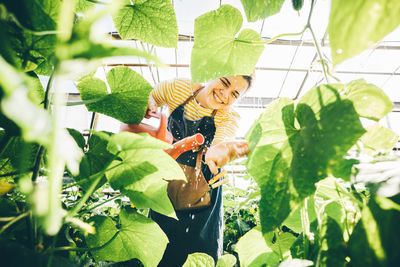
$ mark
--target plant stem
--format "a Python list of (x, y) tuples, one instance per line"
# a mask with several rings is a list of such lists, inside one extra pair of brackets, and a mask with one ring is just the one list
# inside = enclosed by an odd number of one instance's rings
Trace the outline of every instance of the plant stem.
[(320, 48), (318, 43), (314, 32), (311, 26), (311, 18), (313, 11), (315, 3), (314, 2), (316, 1), (312, 0), (309, 14), (307, 21), (306, 27), (304, 28), (308, 28), (310, 31), (312, 35), (315, 47), (316, 47), (317, 53), (321, 61), (321, 63), (325, 78), (328, 84), (329, 82), (326, 69)]
[(280, 232), (279, 228), (277, 232), (277, 229), (274, 230), (274, 235), (276, 239), (277, 246), (279, 251), (279, 255), (280, 261), (281, 261), (285, 260), (283, 259), (283, 255), (280, 244), (280, 241), (278, 237), (279, 235), (279, 230)]
[(54, 79), (54, 77), (55, 71), (53, 70), (50, 76), (48, 83), (46, 87), (45, 96), (43, 101), (44, 109), (46, 109), (47, 111), (49, 104), (49, 95)]
[[(39, 171), (42, 159), (45, 149), (43, 145), (40, 145), (40, 146), (36, 155), (35, 160), (32, 177), (31, 181), (36, 181)], [(49, 93), (53, 84), (54, 76), (55, 71), (53, 70), (51, 74), (48, 82), (46, 87), (45, 96), (43, 102), (44, 109), (47, 110), (49, 106)]]
[[(86, 202), (90, 196), (95, 191), (96, 187), (100, 181), (103, 175), (108, 171), (121, 165), (122, 163), (116, 165), (108, 169), (108, 167), (113, 161), (112, 159), (110, 162), (103, 171), (97, 173), (89, 177), (96, 177), (95, 181), (91, 184), (90, 188), (86, 191), (85, 195), (81, 198), (79, 202), (73, 209), (69, 211), (67, 217), (73, 217), (83, 206)], [(115, 160), (118, 156), (118, 154), (114, 156), (114, 158)]]
[(339, 189), (342, 193), (350, 198), (354, 201), (361, 207), (363, 207), (364, 203), (358, 199), (352, 194), (345, 189), (340, 186), (341, 185), (336, 182), (338, 181), (335, 181), (335, 185), (337, 189)]
[[(51, 267), (51, 264), (53, 259), (54, 253), (54, 251), (51, 251), (50, 254), (47, 264), (47, 267)], [(53, 239), (52, 247), (55, 247), (57, 242), (57, 237), (59, 236), (55, 235)]]
[(329, 82), (329, 80), (327, 74), (326, 67), (324, 63), (324, 59), (323, 59), (321, 51), (314, 32), (312, 29), (311, 25), (307, 25), (307, 27), (310, 31), (312, 35), (315, 46), (318, 54), (321, 61), (321, 63), (324, 75), (327, 82), (328, 84)]
[(35, 162), (34, 164), (32, 176), (31, 180), (34, 182), (35, 182), (39, 173), (39, 171), (43, 154), (45, 149), (44, 146), (40, 145), (40, 146), (37, 153), (35, 158)]
[(234, 41), (246, 43), (249, 44), (259, 45), (264, 44), (262, 45), (268, 44), (282, 37), (289, 36), (294, 36), (303, 34), (307, 27), (305, 27), (301, 32), (295, 33), (288, 33), (280, 34), (265, 41), (252, 41), (237, 39)]
[(308, 198), (305, 198), (304, 201), (303, 206), (302, 206), (300, 211), (301, 215), (302, 228), (303, 232), (303, 236), (304, 254), (304, 258), (307, 258), (308, 252), (309, 243), (310, 237), (310, 226), (308, 214)]
[[(96, 4), (105, 5), (109, 5), (109, 3), (96, 0), (86, 0), (86, 1)], [(125, 7), (132, 7), (135, 5), (125, 4), (127, 5), (122, 5)]]
[(121, 231), (117, 231), (113, 236), (112, 238), (102, 245), (97, 247), (90, 248), (86, 248), (68, 247), (60, 247), (51, 249), (45, 253), (52, 253), (56, 251), (94, 251), (99, 250), (105, 247), (109, 244), (117, 237), (120, 232)]
[(339, 200), (345, 212), (345, 226), (348, 237), (349, 239), (350, 235), (350, 232), (348, 224), (348, 213), (343, 200), (339, 189), (337, 185), (337, 183), (335, 183), (337, 193), (339, 197)]
[(7, 177), (16, 175), (23, 174), (23, 173), (16, 171), (14, 172), (7, 173), (3, 174), (0, 174), (0, 177)]
[(28, 211), (19, 215), (13, 219), (8, 223), (1, 228), (0, 231), (0, 235), (8, 228), (13, 224), (20, 220), (21, 219), (29, 215), (30, 211)]
[(12, 220), (17, 217), (0, 217), (0, 222), (7, 222)]
[(105, 204), (106, 203), (111, 201), (117, 198), (121, 197), (121, 195), (117, 195), (117, 196), (112, 197), (101, 203), (96, 205), (93, 207), (89, 209), (79, 212), (79, 215), (89, 212)]
[(4, 157), (3, 156), (3, 155), (7, 149), (7, 148), (11, 142), (12, 142), (13, 138), (12, 136), (6, 133), (5, 133), (3, 137), (0, 142), (0, 148), (2, 148), (0, 154), (0, 158)]
[(90, 187), (85, 194), (80, 200), (78, 204), (70, 211), (68, 212), (68, 216), (71, 217), (73, 217), (83, 206), (86, 202), (90, 196), (94, 191), (96, 187), (100, 181), (103, 175), (104, 174), (96, 174), (97, 178), (96, 179), (91, 185)]
[[(61, 188), (63, 189), (61, 190), (64, 190), (74, 186), (80, 186), (82, 182), (86, 180), (80, 180), (80, 181), (67, 184)], [(122, 164), (118, 164), (110, 168), (103, 171), (100, 171), (104, 174), (106, 172), (107, 172), (121, 165)], [(95, 176), (95, 175), (99, 173), (94, 173), (96, 174), (93, 174), (86, 179), (90, 179), (90, 178)]]

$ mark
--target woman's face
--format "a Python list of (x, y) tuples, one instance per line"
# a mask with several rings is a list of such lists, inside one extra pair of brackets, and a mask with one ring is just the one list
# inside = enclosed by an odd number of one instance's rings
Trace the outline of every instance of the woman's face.
[(201, 98), (200, 104), (205, 107), (211, 109), (222, 109), (228, 107), (234, 103), (238, 99), (241, 94), (245, 92), (249, 85), (247, 80), (241, 75), (235, 75), (237, 76), (224, 77), (214, 80), (208, 83), (203, 90), (203, 94)]

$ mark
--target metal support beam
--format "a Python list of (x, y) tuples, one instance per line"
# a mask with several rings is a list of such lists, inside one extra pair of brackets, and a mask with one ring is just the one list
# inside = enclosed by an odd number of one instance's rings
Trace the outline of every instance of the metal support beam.
[[(320, 73), (323, 71), (321, 70), (312, 70), (301, 68), (290, 68), (292, 69), (287, 68), (265, 67), (255, 67), (256, 70), (278, 71), (287, 71), (289, 70), (295, 72), (315, 72)], [(355, 74), (374, 75), (395, 76), (400, 76), (400, 73), (386, 72), (377, 72), (357, 71), (337, 71), (333, 73), (342, 74)], [(138, 67), (148, 67), (149, 65), (149, 64), (139, 63), (134, 63), (124, 64), (115, 63), (111, 64), (106, 64), (106, 66), (111, 67), (119, 66)], [(188, 68), (191, 66), (188, 64), (166, 64), (165, 63), (166, 67), (181, 68)], [(150, 65), (151, 66), (156, 66), (152, 64), (151, 64)]]
[[(291, 40), (277, 39), (273, 41), (269, 44), (276, 45), (277, 45), (300, 46), (298, 45), (309, 47), (314, 47), (314, 43), (311, 41)], [(391, 45), (385, 44), (389, 42), (382, 42), (373, 47), (372, 48), (372, 49), (393, 50), (400, 50), (400, 45)], [(178, 41), (183, 42), (193, 42), (194, 40), (194, 36), (179, 34), (178, 39)], [(112, 38), (117, 40), (121, 40), (121, 38), (117, 32), (111, 32), (113, 33), (109, 33), (109, 34)], [(320, 46), (325, 47), (329, 47), (329, 42), (325, 42)], [(272, 39), (268, 37), (263, 37), (261, 38), (265, 41)]]

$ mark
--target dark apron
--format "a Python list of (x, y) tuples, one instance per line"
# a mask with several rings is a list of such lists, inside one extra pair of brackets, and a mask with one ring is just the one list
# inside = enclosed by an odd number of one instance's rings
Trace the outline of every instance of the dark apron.
[[(169, 266), (167, 267), (181, 266), (186, 261), (188, 254), (199, 252), (206, 253), (214, 258), (215, 264), (222, 253), (223, 237), (223, 217), (222, 194), (222, 187), (218, 187), (210, 191), (211, 197), (211, 206), (200, 210), (190, 211), (176, 211), (178, 220), (150, 210), (149, 216), (160, 226), (167, 236), (169, 240), (168, 244), (162, 259), (158, 266)], [(216, 111), (213, 112), (212, 117), (204, 117), (196, 121), (187, 120), (184, 116), (184, 107), (198, 92), (197, 92), (174, 110), (169, 117), (168, 122), (168, 129), (172, 134), (175, 140), (179, 140), (197, 133), (201, 133), (205, 138), (205, 145), (210, 146), (214, 137), (215, 131), (214, 116)], [(198, 152), (188, 151), (179, 156), (176, 160), (179, 163), (194, 167), (196, 157)], [(207, 181), (214, 177), (206, 164), (202, 163), (201, 169)]]

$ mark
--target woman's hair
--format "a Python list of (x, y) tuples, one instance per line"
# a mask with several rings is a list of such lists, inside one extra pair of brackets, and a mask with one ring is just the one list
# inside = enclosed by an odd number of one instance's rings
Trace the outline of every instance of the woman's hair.
[(248, 76), (250, 75), (242, 75), (243, 78), (248, 82), (248, 86), (246, 90), (246, 91), (252, 86), (253, 76), (254, 75)]

